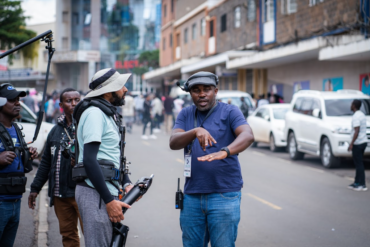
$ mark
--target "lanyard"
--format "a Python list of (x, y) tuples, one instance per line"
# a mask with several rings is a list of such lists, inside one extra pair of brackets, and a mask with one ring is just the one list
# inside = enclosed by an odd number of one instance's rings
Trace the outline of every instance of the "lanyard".
[[(203, 120), (201, 124), (200, 123), (200, 127), (203, 127), (203, 125), (205, 121), (213, 112), (216, 107), (217, 107), (218, 103), (217, 100), (215, 104), (216, 105), (214, 105)], [(194, 128), (197, 128), (198, 127), (197, 120), (197, 108), (195, 111), (194, 124)], [(194, 144), (195, 138), (190, 145), (189, 148), (189, 154), (191, 153), (193, 144)]]

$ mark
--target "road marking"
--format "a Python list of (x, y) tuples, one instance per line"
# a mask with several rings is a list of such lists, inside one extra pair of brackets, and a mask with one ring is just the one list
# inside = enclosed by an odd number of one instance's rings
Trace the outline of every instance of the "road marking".
[(290, 164), (293, 163), (289, 160), (288, 160), (281, 158), (276, 158), (282, 162)]
[(266, 156), (266, 154), (260, 153), (262, 152), (252, 151), (252, 153), (260, 156)]
[(176, 158), (176, 161), (182, 164), (185, 162), (183, 160), (178, 158), (177, 160)]
[(252, 194), (248, 193), (247, 194), (247, 195), (260, 202), (267, 205), (272, 208), (276, 210), (281, 210), (282, 208), (274, 204), (267, 201)]
[(344, 178), (350, 181), (354, 181), (354, 178), (346, 176)]
[(324, 171), (320, 169), (311, 167), (305, 167), (308, 169), (312, 171), (314, 171), (320, 173), (324, 173)]
[(150, 143), (145, 141), (143, 141), (143, 144), (147, 146), (150, 146)]

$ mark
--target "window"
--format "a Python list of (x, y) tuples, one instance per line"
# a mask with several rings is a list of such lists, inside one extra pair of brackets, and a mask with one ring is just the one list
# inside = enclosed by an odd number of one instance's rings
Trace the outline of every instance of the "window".
[[(339, 116), (352, 116), (353, 114), (350, 107), (354, 99), (334, 99), (330, 100), (325, 100), (325, 103), (326, 115), (330, 117)], [(366, 99), (360, 99), (362, 102), (360, 110), (367, 116), (369, 116), (370, 114), (370, 100)]]
[(282, 0), (281, 3), (281, 13), (284, 14), (289, 14), (297, 12), (297, 0)]
[(210, 31), (209, 29), (210, 33), (209, 37), (214, 37), (214, 20), (211, 20), (210, 23), (209, 28), (210, 26)]
[(192, 26), (192, 40), (195, 40), (196, 38), (196, 24), (195, 22)]
[(68, 11), (63, 11), (62, 14), (62, 22), (64, 23), (68, 22)]
[(268, 121), (270, 120), (270, 113), (268, 109), (264, 108), (260, 109), (256, 114), (256, 117), (259, 117), (264, 119)]
[(313, 103), (313, 102), (312, 98), (304, 98), (302, 103), (300, 113), (307, 115), (312, 115), (313, 107), (312, 109)]
[(172, 47), (173, 40), (172, 35), (171, 33), (169, 36), (169, 47)]
[(324, 1), (325, 0), (309, 0), (309, 6), (313, 6), (318, 4)]
[(223, 32), (227, 30), (227, 15), (225, 14), (221, 16), (221, 32)]
[(74, 25), (78, 25), (79, 23), (79, 13), (78, 12), (74, 12), (72, 15), (72, 24)]
[(289, 108), (275, 108), (274, 107), (273, 112), (274, 119), (285, 119), (285, 114), (288, 112)]
[(202, 17), (201, 22), (200, 35), (203, 36), (205, 35), (206, 26), (206, 22), (204, 17), (203, 19)]
[(164, 37), (162, 40), (163, 44), (162, 42), (162, 47), (163, 45), (162, 49), (165, 50), (166, 48), (166, 40)]
[(187, 44), (188, 42), (188, 28), (185, 28), (184, 33), (184, 43)]
[(298, 112), (300, 111), (303, 99), (304, 98), (298, 98), (295, 103), (293, 108), (293, 112)]
[(163, 8), (164, 17), (168, 16), (167, 15), (167, 5), (164, 5)]
[(274, 21), (275, 17), (274, 4), (274, 0), (263, 0), (265, 1), (264, 10), (264, 22)]
[(248, 5), (247, 14), (247, 18), (249, 22), (252, 22), (256, 20), (256, 5), (255, 0), (248, 0), (248, 4), (247, 7)]
[(234, 26), (235, 28), (239, 28), (241, 23), (241, 14), (240, 12), (241, 10), (239, 6), (235, 8), (234, 11)]

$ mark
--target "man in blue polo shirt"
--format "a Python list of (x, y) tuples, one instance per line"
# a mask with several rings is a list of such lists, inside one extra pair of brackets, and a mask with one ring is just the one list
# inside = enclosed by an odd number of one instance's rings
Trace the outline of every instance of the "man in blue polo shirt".
[(240, 165), (237, 155), (251, 145), (254, 140), (253, 134), (243, 115), (237, 106), (221, 103), (216, 101), (218, 79), (216, 75), (208, 72), (198, 72), (190, 77), (185, 83), (185, 90), (189, 91), (195, 105), (184, 108), (178, 116), (170, 140), (170, 148), (174, 150), (184, 149), (185, 163), (189, 160), (190, 166), (184, 165), (184, 173), (186, 177), (184, 201), (180, 216), (180, 223), (183, 233), (182, 238), (185, 247), (206, 246), (210, 240), (212, 247), (221, 246), (235, 246), (240, 215), (241, 188), (243, 187), (243, 182)]

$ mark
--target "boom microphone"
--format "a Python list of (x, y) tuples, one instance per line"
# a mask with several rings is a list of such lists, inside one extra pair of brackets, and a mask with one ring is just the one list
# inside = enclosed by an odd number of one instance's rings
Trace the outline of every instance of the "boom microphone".
[(180, 82), (178, 81), (177, 80), (176, 84), (180, 89), (186, 92), (187, 92), (184, 87), (182, 87), (180, 86)]

